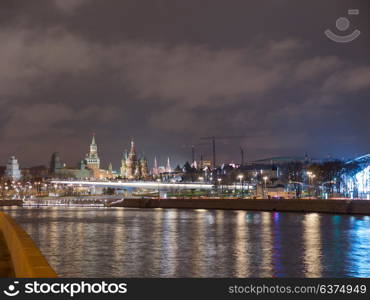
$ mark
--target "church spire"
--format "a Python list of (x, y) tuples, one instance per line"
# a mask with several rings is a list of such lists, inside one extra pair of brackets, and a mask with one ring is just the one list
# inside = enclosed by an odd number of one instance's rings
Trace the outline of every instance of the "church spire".
[(159, 174), (158, 169), (157, 159), (155, 155), (154, 160), (153, 169), (152, 171), (153, 175), (157, 175)]
[(132, 138), (131, 143), (130, 154), (133, 155), (131, 154), (136, 154), (135, 151), (135, 144), (133, 139)]
[(168, 156), (167, 161), (166, 168), (166, 172), (171, 173), (172, 172), (172, 168), (170, 163), (170, 159)]
[(91, 145), (96, 145), (95, 136), (95, 132), (93, 132)]
[(97, 150), (97, 145), (95, 139), (95, 133), (93, 133), (92, 140), (90, 146), (90, 151), (89, 156), (92, 157), (96, 156), (98, 155)]

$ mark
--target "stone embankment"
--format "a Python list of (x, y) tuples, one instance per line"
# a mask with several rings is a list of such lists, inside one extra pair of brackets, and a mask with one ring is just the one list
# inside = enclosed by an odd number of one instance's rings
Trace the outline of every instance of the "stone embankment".
[(110, 206), (117, 207), (150, 208), (176, 208), (199, 209), (215, 209), (238, 210), (269, 211), (296, 212), (312, 212), (323, 213), (346, 214), (359, 214), (370, 215), (370, 200), (364, 200), (320, 199), (221, 199), (217, 198), (209, 199), (196, 198), (188, 199), (144, 199), (125, 199), (120, 201), (116, 201), (110, 204)]

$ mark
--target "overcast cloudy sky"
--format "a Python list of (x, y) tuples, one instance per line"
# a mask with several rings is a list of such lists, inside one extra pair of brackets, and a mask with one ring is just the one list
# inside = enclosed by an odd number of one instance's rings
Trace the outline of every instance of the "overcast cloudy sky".
[[(162, 161), (169, 155), (175, 164), (190, 159), (190, 151), (184, 144), (205, 143), (198, 138), (204, 136), (246, 135), (245, 139), (220, 141), (218, 149), (219, 159), (239, 161), (239, 146), (243, 145), (249, 160), (271, 156), (308, 154), (314, 157), (324, 157), (329, 153), (336, 157), (350, 157), (370, 152), (369, 112), (370, 108), (370, 0), (299, 1), (295, 0), (72, 0), (0, 0), (0, 164), (5, 164), (10, 155), (17, 155), (22, 166), (47, 164), (52, 152), (59, 151), (63, 160), (72, 165), (82, 158), (88, 150), (92, 131), (96, 133), (103, 168), (111, 160), (118, 169), (118, 163), (124, 149), (129, 146), (129, 138), (135, 138), (138, 150), (152, 160), (155, 155)], [(323, 31), (328, 28), (337, 33), (335, 22), (339, 16), (346, 16), (352, 21), (345, 35), (358, 28), (361, 32), (360, 38), (348, 44), (334, 43), (324, 36)], [(350, 8), (360, 8), (360, 16), (348, 16), (346, 11)], [(210, 159), (210, 147), (204, 146), (197, 149)]]

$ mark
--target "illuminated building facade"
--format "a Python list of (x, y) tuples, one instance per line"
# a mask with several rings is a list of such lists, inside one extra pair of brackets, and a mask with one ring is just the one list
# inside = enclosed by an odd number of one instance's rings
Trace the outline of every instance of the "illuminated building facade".
[(120, 174), (122, 178), (126, 179), (131, 180), (145, 179), (149, 177), (149, 172), (147, 159), (144, 156), (138, 159), (137, 155), (134, 141), (131, 141), (131, 146), (129, 152), (125, 151), (121, 162)]
[(149, 172), (148, 163), (145, 157), (142, 157), (139, 161), (140, 168), (141, 178), (148, 178), (149, 176)]
[(139, 175), (138, 160), (137, 162), (136, 151), (134, 141), (131, 141), (131, 146), (126, 162), (126, 174), (125, 178), (131, 180), (135, 179), (140, 176)]
[(93, 172), (92, 170), (87, 168), (85, 161), (85, 160), (80, 161), (77, 167), (78, 168), (67, 167), (65, 163), (62, 162), (59, 153), (55, 152), (56, 153), (53, 153), (51, 158), (49, 172), (49, 176), (53, 177), (54, 178), (58, 178), (71, 179), (69, 178), (77, 179), (81, 179), (92, 178), (93, 176)]
[(93, 173), (93, 177), (95, 178), (99, 178), (100, 176), (100, 160), (98, 155), (97, 146), (95, 139), (95, 133), (92, 138), (92, 141), (90, 145), (90, 150), (88, 154), (86, 154), (85, 161), (86, 167), (92, 171)]
[(370, 200), (370, 154), (367, 154), (349, 162), (349, 163), (354, 162), (358, 163), (359, 167), (361, 168), (352, 174), (345, 174), (342, 179), (344, 183), (342, 189), (342, 193), (352, 198), (362, 198)]
[(13, 155), (8, 161), (5, 172), (5, 177), (13, 181), (19, 181), (21, 178), (21, 172), (19, 166), (18, 161)]

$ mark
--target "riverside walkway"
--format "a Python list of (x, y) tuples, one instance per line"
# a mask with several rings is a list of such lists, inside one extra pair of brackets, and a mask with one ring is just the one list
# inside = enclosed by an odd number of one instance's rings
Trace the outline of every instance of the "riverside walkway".
[(31, 238), (11, 217), (3, 212), (0, 212), (0, 277), (32, 278), (56, 278), (57, 274), (51, 267)]

